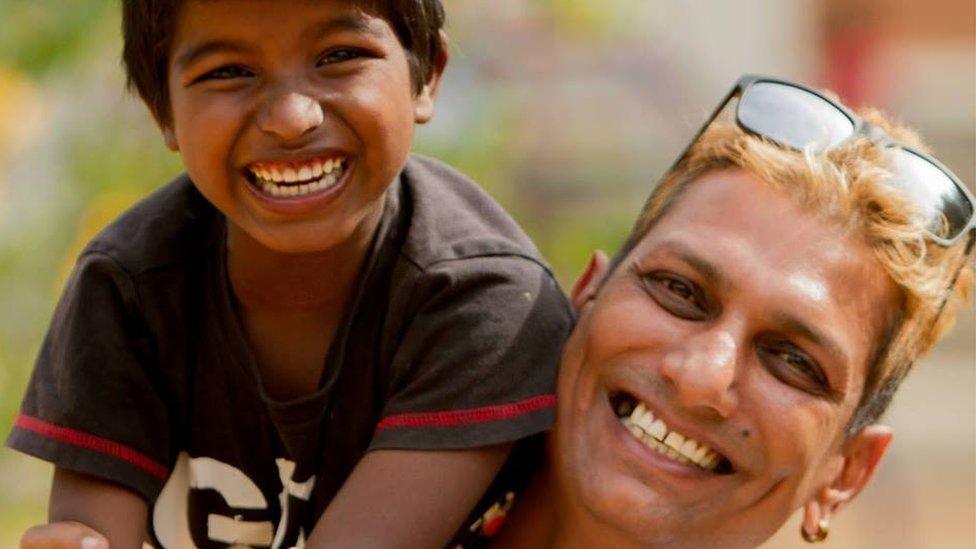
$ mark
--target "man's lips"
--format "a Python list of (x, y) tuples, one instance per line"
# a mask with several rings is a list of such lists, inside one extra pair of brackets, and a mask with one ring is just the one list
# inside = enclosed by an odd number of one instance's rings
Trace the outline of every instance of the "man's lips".
[(721, 475), (733, 473), (735, 469), (732, 463), (727, 457), (707, 443), (699, 441), (672, 428), (653, 412), (646, 402), (640, 400), (632, 394), (625, 391), (614, 391), (608, 394), (609, 403), (615, 415), (632, 436), (647, 447), (680, 463), (694, 466), (709, 473)]

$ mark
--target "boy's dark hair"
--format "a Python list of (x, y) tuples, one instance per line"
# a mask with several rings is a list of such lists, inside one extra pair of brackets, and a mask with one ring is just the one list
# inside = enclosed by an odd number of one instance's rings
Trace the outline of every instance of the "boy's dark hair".
[[(123, 62), (127, 75), (128, 88), (135, 90), (146, 104), (157, 121), (163, 125), (169, 124), (171, 115), (167, 81), (167, 73), (172, 37), (179, 10), (185, 0), (123, 0)], [(415, 93), (421, 90), (441, 52), (440, 32), (444, 25), (445, 15), (441, 0), (349, 0), (355, 5), (367, 12), (381, 17), (389, 23), (407, 53)]]

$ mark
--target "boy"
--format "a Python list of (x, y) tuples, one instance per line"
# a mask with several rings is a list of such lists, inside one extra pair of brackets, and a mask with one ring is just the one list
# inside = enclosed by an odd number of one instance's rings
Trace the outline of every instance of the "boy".
[(8, 445), (56, 464), (49, 519), (79, 522), (104, 534), (113, 547), (139, 547), (145, 536), (161, 547), (289, 547), (302, 544), (379, 547), (445, 545), (499, 470), (515, 441), (545, 430), (552, 420), (554, 366), (572, 317), (563, 295), (527, 237), (486, 195), (457, 173), (431, 160), (408, 157), (414, 124), (428, 122), (447, 58), (440, 1), (131, 0), (123, 2), (126, 66), (130, 80), (160, 125), (168, 147), (180, 153), (189, 172), (137, 205), (94, 239), (82, 254), (53, 319)]

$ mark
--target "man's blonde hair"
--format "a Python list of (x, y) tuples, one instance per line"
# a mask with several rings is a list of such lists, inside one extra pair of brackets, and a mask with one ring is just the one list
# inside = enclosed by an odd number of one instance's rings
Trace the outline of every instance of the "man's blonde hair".
[[(666, 175), (648, 199), (626, 243), (618, 253), (616, 262), (626, 256), (690, 185), (708, 171), (739, 167), (752, 173), (772, 187), (788, 193), (809, 210), (841, 224), (864, 239), (902, 292), (901, 307), (888, 315), (887, 326), (870, 362), (861, 400), (849, 424), (849, 435), (878, 420), (916, 359), (929, 350), (952, 325), (960, 305), (968, 301), (974, 277), (963, 242), (945, 249), (927, 239), (928, 222), (907, 198), (885, 181), (890, 176), (889, 154), (880, 146), (864, 137), (850, 140), (825, 152), (790, 150), (746, 132), (730, 121), (728, 108), (695, 142), (681, 161)], [(857, 114), (888, 132), (895, 139), (917, 150), (926, 150), (915, 132), (892, 123), (877, 110), (865, 109)]]

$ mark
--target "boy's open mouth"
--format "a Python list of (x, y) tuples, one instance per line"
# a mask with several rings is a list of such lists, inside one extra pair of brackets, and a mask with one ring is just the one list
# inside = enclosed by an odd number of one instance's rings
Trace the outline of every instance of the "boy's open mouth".
[(318, 158), (299, 163), (287, 162), (262, 162), (249, 165), (246, 170), (249, 181), (262, 193), (271, 197), (301, 197), (324, 191), (335, 185), (346, 171), (348, 163), (346, 158), (341, 155), (327, 158)]
[(685, 464), (692, 464), (706, 471), (716, 474), (729, 474), (734, 472), (731, 462), (726, 458), (706, 445), (672, 430), (660, 419), (655, 417), (647, 405), (628, 393), (621, 391), (615, 391), (609, 395), (610, 404), (615, 414), (628, 431), (639, 441), (649, 448), (667, 456), (672, 459)]

